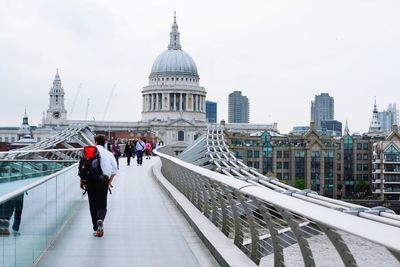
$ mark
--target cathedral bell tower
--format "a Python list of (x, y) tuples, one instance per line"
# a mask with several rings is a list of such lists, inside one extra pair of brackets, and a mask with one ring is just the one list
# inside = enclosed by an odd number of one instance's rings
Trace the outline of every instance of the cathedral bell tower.
[(64, 101), (64, 97), (65, 95), (63, 87), (61, 85), (61, 80), (57, 69), (52, 88), (51, 88), (49, 93), (50, 97), (50, 101), (48, 110), (47, 111), (45, 122), (46, 125), (64, 125), (66, 122), (67, 117), (67, 112), (65, 108)]

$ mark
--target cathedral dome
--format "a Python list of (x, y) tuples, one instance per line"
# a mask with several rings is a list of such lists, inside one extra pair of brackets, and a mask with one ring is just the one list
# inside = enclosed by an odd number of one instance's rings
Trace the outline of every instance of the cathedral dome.
[(187, 53), (180, 49), (168, 49), (159, 55), (153, 63), (150, 76), (161, 74), (181, 74), (193, 76), (198, 77), (197, 67), (194, 61), (191, 56)]

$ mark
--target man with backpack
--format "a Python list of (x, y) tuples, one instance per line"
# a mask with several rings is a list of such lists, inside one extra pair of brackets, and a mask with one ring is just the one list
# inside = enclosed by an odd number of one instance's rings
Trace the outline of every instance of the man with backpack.
[(79, 168), (79, 175), (81, 178), (80, 187), (88, 193), (89, 204), (94, 233), (95, 236), (100, 237), (104, 235), (103, 223), (107, 212), (107, 197), (108, 191), (114, 177), (117, 173), (117, 163), (113, 154), (104, 148), (107, 139), (102, 135), (97, 135), (95, 138), (95, 142), (96, 146), (89, 146), (84, 148), (83, 155), (80, 161)]

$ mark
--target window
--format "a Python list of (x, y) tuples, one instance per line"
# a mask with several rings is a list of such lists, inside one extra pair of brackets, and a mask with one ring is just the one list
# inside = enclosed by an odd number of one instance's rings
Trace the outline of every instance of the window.
[(178, 141), (184, 141), (184, 131), (178, 131)]
[(259, 163), (260, 162), (256, 161), (254, 163), (254, 168), (259, 169), (260, 167)]
[(369, 154), (365, 153), (363, 155), (363, 160), (368, 160), (368, 155)]
[(363, 164), (363, 171), (368, 171), (368, 164)]
[(8, 142), (8, 137), (5, 137), (5, 142)]
[(362, 154), (361, 153), (357, 153), (357, 160), (362, 160)]
[(282, 162), (277, 162), (276, 164), (277, 168), (276, 166), (277, 169), (282, 169)]
[(277, 173), (277, 177), (278, 179), (282, 179), (282, 174), (281, 173)]
[(2, 142), (2, 137), (0, 137), (0, 142)]
[(337, 160), (341, 160), (341, 154), (339, 152), (337, 155)]
[(254, 153), (254, 158), (259, 158), (260, 154), (261, 153), (257, 150), (255, 150)]
[(283, 165), (284, 170), (285, 169), (289, 169), (289, 162), (284, 162)]
[(362, 148), (362, 143), (357, 143), (357, 150), (361, 150)]
[(253, 167), (253, 162), (252, 161), (248, 161), (247, 164), (248, 167)]
[(289, 158), (289, 151), (284, 151), (284, 158)]
[(362, 164), (357, 164), (357, 171), (362, 171)]
[(252, 150), (248, 150), (247, 153), (247, 157), (249, 158), (253, 158), (253, 151)]
[(282, 151), (277, 151), (277, 158), (282, 158)]
[(15, 137), (11, 137), (11, 142), (14, 143), (15, 141)]
[(369, 146), (369, 144), (368, 143), (364, 143), (363, 146), (363, 150), (368, 150)]

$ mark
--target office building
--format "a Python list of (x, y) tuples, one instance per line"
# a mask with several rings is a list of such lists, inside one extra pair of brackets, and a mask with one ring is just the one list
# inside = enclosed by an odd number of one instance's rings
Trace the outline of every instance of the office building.
[(215, 102), (206, 100), (206, 117), (209, 123), (216, 123), (217, 121), (217, 103)]
[(229, 93), (228, 110), (228, 122), (231, 123), (248, 123), (250, 122), (249, 117), (249, 101), (247, 97), (242, 95), (242, 91), (235, 91), (230, 94)]
[(315, 121), (315, 126), (317, 130), (321, 130), (322, 128), (321, 121), (328, 120), (334, 120), (334, 98), (328, 95), (330, 94), (327, 93), (323, 93), (319, 95), (316, 95), (314, 101), (311, 101), (311, 121)]

